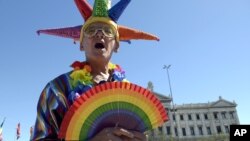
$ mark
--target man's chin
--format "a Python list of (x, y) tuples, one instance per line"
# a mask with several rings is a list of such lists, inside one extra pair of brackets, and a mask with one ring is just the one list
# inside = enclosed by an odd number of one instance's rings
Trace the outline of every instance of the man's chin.
[(94, 54), (96, 57), (99, 57), (103, 59), (105, 58), (106, 55), (107, 57), (107, 51), (104, 47), (103, 49), (95, 49)]

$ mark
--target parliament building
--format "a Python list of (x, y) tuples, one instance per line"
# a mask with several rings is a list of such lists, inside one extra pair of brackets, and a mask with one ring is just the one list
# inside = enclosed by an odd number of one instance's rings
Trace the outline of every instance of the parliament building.
[(171, 106), (171, 98), (158, 93), (154, 93), (160, 100), (163, 104), (168, 113), (169, 117), (169, 121), (166, 122), (163, 126), (156, 129), (147, 133), (150, 141), (229, 141), (229, 133), (230, 125), (239, 124), (239, 119), (237, 113), (236, 107), (237, 105), (234, 101), (232, 102), (226, 100), (221, 97), (219, 99), (212, 102), (177, 105)]

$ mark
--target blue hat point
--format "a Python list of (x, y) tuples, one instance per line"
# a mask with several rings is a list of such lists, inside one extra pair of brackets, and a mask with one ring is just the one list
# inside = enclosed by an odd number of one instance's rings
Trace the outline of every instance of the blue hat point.
[(113, 6), (108, 12), (109, 13), (109, 17), (115, 22), (117, 22), (119, 18), (127, 6), (130, 2), (132, 0), (121, 0)]

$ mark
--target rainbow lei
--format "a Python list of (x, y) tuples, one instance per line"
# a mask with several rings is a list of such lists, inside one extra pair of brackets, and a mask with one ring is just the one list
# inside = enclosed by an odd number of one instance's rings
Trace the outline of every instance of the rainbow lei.
[(91, 73), (91, 68), (88, 64), (84, 63), (82, 63), (77, 61), (75, 62), (71, 65), (74, 69), (72, 73), (71, 72), (70, 76), (72, 79), (71, 87), (72, 85), (74, 89), (77, 85), (81, 84), (86, 85), (91, 85), (93, 84), (92, 77), (90, 73)]
[[(90, 66), (87, 62), (82, 62), (76, 61), (70, 66), (73, 67), (73, 70), (70, 75), (70, 85), (72, 89), (72, 90), (68, 96), (69, 101), (72, 103), (76, 99), (83, 93), (92, 88), (94, 83), (93, 82), (93, 78), (91, 74), (91, 70), (92, 70)], [(121, 68), (119, 65), (109, 62), (108, 67), (109, 70), (111, 70), (112, 80), (110, 81), (123, 81), (127, 82), (127, 80), (125, 80), (125, 71), (121, 69)]]

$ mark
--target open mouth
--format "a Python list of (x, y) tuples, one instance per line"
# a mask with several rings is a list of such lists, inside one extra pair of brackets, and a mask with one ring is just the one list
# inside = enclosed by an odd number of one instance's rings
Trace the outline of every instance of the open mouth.
[(103, 49), (105, 47), (103, 43), (96, 43), (95, 46), (95, 48), (99, 49)]

